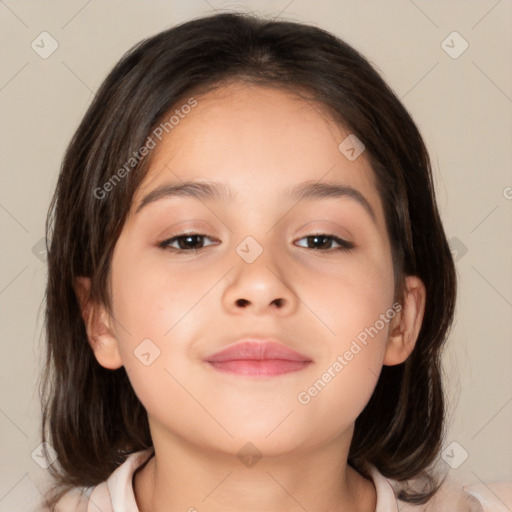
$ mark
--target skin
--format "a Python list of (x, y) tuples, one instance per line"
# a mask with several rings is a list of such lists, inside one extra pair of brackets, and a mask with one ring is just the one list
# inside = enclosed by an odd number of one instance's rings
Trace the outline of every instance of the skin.
[[(152, 151), (149, 173), (134, 197), (129, 215), (113, 253), (111, 281), (113, 319), (102, 305), (87, 301), (88, 278), (78, 278), (76, 285), (91, 346), (100, 365), (114, 370), (124, 364), (136, 394), (146, 408), (156, 455), (135, 475), (134, 490), (140, 511), (294, 511), (312, 510), (330, 512), (375, 511), (376, 502), (375, 486), (346, 463), (355, 420), (371, 397), (383, 365), (403, 363), (414, 347), (424, 313), (425, 287), (418, 277), (408, 276), (401, 311), (305, 406), (296, 399), (326, 372), (364, 328), (373, 325), (393, 304), (394, 283), (390, 244), (374, 176), (364, 154), (350, 162), (337, 147), (349, 133), (333, 121), (321, 106), (286, 91), (261, 86), (233, 84), (197, 97), (198, 104)], [(251, 334), (274, 338), (314, 360), (306, 369), (279, 376), (263, 378), (231, 375), (214, 370), (203, 357)], [(232, 188), (236, 196), (229, 200), (174, 197), (152, 202), (136, 213), (142, 198), (161, 184), (187, 180), (224, 182)], [(304, 181), (349, 184), (366, 197), (376, 214), (376, 223), (359, 203), (349, 197), (294, 200), (287, 196), (288, 187)], [(157, 244), (180, 234), (181, 230), (208, 235), (195, 244), (200, 249), (180, 254)], [(331, 234), (356, 244), (351, 251), (336, 251), (337, 243), (328, 241), (323, 253), (305, 237), (317, 233)], [(147, 367), (133, 353), (142, 340), (150, 338), (161, 354)], [(255, 239), (264, 252), (249, 264), (235, 250), (248, 235)], [(250, 441), (263, 457), (251, 467), (242, 464), (236, 453)]]

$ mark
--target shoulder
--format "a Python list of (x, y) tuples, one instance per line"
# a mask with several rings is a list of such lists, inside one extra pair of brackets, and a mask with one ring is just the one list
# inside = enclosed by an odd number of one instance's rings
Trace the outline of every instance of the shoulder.
[(404, 483), (384, 477), (374, 466), (368, 466), (377, 491), (377, 512), (382, 512), (390, 510), (404, 512), (510, 512), (512, 508), (512, 481), (502, 482), (464, 484), (448, 474), (437, 492), (426, 504), (416, 505), (403, 502), (397, 498), (399, 491), (405, 487)]
[(453, 478), (448, 477), (439, 490), (432, 499), (432, 505), (425, 510), (429, 511), (450, 512), (454, 511), (459, 512), (510, 512), (512, 509), (512, 481), (508, 482), (484, 482), (469, 484), (464, 484)]
[(64, 495), (57, 504), (54, 512), (114, 512), (114, 510), (137, 510), (133, 492), (132, 479), (133, 475), (137, 468), (151, 457), (154, 449), (150, 448), (129, 455), (123, 464), (122, 464), (112, 473), (108, 479), (93, 487), (76, 487)]
[[(52, 512), (113, 512), (111, 501), (107, 485), (107, 480), (94, 487), (77, 487), (69, 491), (63, 495)], [(50, 512), (46, 510), (43, 512)]]
[(62, 496), (56, 505), (54, 512), (87, 512), (87, 507), (89, 500), (89, 495), (93, 488), (79, 487), (75, 487)]
[(484, 512), (509, 512), (512, 508), (512, 481), (504, 481), (500, 482), (482, 483), (467, 484), (463, 486), (465, 492), (466, 492), (478, 500), (482, 505)]

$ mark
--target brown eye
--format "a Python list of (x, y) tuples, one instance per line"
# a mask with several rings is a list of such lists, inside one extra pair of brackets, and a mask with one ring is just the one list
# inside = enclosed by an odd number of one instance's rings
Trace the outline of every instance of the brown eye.
[[(299, 240), (307, 240), (306, 245), (299, 245), (303, 247), (314, 249), (322, 251), (337, 250), (349, 250), (355, 247), (353, 243), (339, 238), (333, 235), (321, 234), (311, 234)], [(334, 247), (333, 248), (333, 243), (339, 245)]]
[(204, 243), (204, 240), (207, 239), (212, 240), (206, 235), (194, 233), (189, 233), (187, 234), (179, 235), (171, 238), (159, 243), (159, 247), (165, 249), (169, 249), (179, 251), (192, 251), (201, 249), (209, 245), (215, 245), (215, 243), (207, 244)]

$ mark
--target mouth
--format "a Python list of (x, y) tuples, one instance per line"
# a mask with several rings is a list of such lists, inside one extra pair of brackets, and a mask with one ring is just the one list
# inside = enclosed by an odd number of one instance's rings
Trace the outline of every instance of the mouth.
[(259, 341), (253, 340), (243, 340), (231, 345), (220, 351), (204, 359), (208, 364), (218, 371), (244, 376), (259, 376), (264, 377), (277, 376), (306, 369), (313, 361), (309, 357), (299, 353), (280, 343), (272, 340)]

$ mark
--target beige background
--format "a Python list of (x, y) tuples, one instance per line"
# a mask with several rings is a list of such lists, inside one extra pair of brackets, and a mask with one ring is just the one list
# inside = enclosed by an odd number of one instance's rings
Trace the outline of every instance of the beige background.
[[(216, 9), (240, 9), (297, 21), (310, 22), (334, 32), (364, 53), (376, 66), (407, 107), (423, 133), (433, 161), (439, 203), (448, 237), (456, 252), (460, 291), (456, 321), (444, 360), (450, 397), (451, 417), (446, 439), (447, 459), (454, 467), (467, 456), (457, 469), (450, 469), (452, 476), (464, 482), (512, 480), (512, 164), (511, 144), (512, 126), (512, 4), (510, 0), (446, 1), (405, 0), (379, 1), (278, 0), (229, 3), (221, 0), (167, 1), (0, 1), (0, 29), (2, 65), (0, 69), (1, 149), (0, 219), (2, 242), (0, 278), (1, 338), (0, 371), (0, 512), (31, 510), (48, 475), (30, 456), (39, 444), (39, 404), (35, 385), (42, 358), (42, 301), (46, 276), (44, 254), (37, 250), (44, 233), (44, 220), (65, 147), (100, 84), (115, 63), (137, 41), (175, 24)], [(43, 60), (30, 46), (46, 30), (60, 45), (51, 56)], [(456, 60), (446, 53), (441, 42), (455, 30), (470, 46)], [(452, 52), (461, 48), (462, 39), (447, 39)]]

